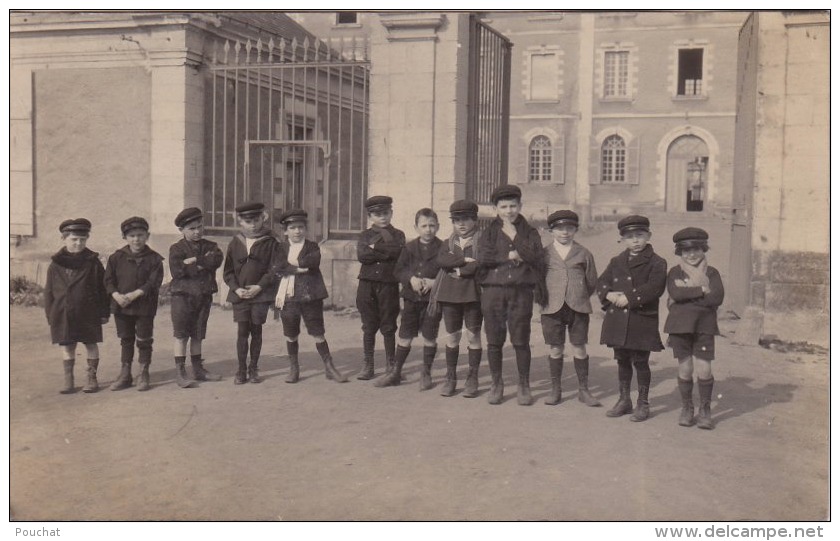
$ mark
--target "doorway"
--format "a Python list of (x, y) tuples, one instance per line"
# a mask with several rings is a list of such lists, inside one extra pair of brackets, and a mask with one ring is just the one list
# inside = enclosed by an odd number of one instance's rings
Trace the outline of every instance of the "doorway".
[(699, 137), (692, 135), (684, 135), (674, 140), (669, 147), (667, 155), (666, 211), (673, 212), (703, 212), (708, 190), (709, 160), (709, 153), (707, 144)]

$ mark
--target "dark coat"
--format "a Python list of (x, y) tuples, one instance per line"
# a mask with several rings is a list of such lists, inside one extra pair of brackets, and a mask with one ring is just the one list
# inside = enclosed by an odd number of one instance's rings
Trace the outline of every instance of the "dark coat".
[[(306, 239), (298, 257), (298, 267), (288, 263), (288, 255), (290, 247), (288, 240), (281, 241), (278, 250), (278, 265), (277, 269), (278, 279), (285, 275), (294, 275), (294, 296), (291, 300), (302, 302), (325, 299), (329, 296), (320, 268), (321, 254), (319, 245), (313, 241)], [(296, 272), (300, 268), (306, 268), (307, 272), (301, 273)]]
[(163, 257), (147, 246), (137, 254), (133, 254), (127, 245), (112, 254), (109, 258), (106, 266), (104, 284), (109, 297), (115, 292), (124, 294), (140, 289), (144, 294), (126, 307), (121, 307), (111, 296), (111, 305), (112, 313), (117, 314), (136, 316), (153, 316), (157, 313), (159, 291), (163, 278)]
[(673, 302), (669, 307), (669, 313), (665, 323), (664, 332), (671, 334), (684, 333), (693, 333), (719, 335), (719, 330), (717, 320), (717, 308), (722, 304), (724, 297), (724, 288), (720, 274), (715, 268), (708, 266), (705, 273), (709, 279), (710, 292), (704, 294), (700, 287), (680, 287), (675, 284), (688, 277), (678, 264), (669, 270), (667, 278), (667, 287), (669, 296)]
[(480, 240), (480, 233), (476, 232), (473, 238), (474, 243), (463, 250), (456, 242), (458, 235), (454, 234), (446, 241), (441, 243), (437, 258), (437, 264), (443, 269), (450, 272), (442, 274), (439, 280), (437, 299), (440, 302), (467, 303), (479, 301), (479, 289), (475, 279), (475, 275), (478, 269), (478, 261), (466, 262), (465, 257), (477, 258), (477, 244)]
[[(217, 292), (216, 271), (222, 264), (224, 256), (216, 243), (206, 239), (201, 239), (195, 243), (182, 238), (170, 247), (169, 256), (169, 266), (172, 277), (170, 284), (170, 293), (198, 296)], [(188, 265), (184, 264), (185, 260), (196, 256), (197, 262)]]
[[(230, 289), (226, 300), (231, 303), (251, 303), (268, 302), (273, 303), (277, 292), (278, 279), (276, 273), (278, 264), (279, 240), (273, 233), (267, 233), (254, 243), (249, 254), (244, 236), (240, 234), (235, 235), (228, 246), (224, 264), (223, 278)], [(258, 296), (248, 299), (240, 298), (234, 290), (250, 285), (258, 285), (262, 288)]]
[(430, 296), (428, 292), (421, 296), (412, 289), (409, 278), (414, 277), (436, 279), (439, 269), (437, 258), (442, 242), (439, 238), (435, 237), (427, 244), (421, 244), (419, 237), (407, 243), (401, 253), (395, 266), (395, 273), (402, 286), (401, 297), (417, 302), (428, 301)]
[[(600, 342), (611, 347), (649, 351), (659, 351), (663, 349), (658, 326), (658, 315), (659, 299), (665, 290), (667, 264), (663, 258), (655, 254), (651, 245), (647, 245), (640, 254), (631, 259), (627, 250), (612, 258), (607, 268), (599, 278), (597, 292), (605, 312)], [(629, 301), (628, 307), (618, 308), (606, 299), (606, 295), (612, 291), (623, 292)]]
[[(479, 243), (478, 256), (479, 268), (477, 279), (481, 286), (536, 286), (542, 284), (543, 266), (543, 247), (539, 232), (529, 224), (521, 214), (514, 222), (517, 233), (515, 239), (511, 240), (502, 230), (502, 220), (496, 217), (482, 234)], [(508, 257), (509, 252), (514, 250), (518, 252), (523, 261), (519, 262), (511, 261)]]
[(390, 283), (397, 283), (398, 280), (394, 272), (396, 262), (406, 242), (404, 233), (390, 225), (382, 229), (370, 228), (362, 232), (357, 244), (357, 258), (362, 264), (358, 277), (358, 279)]
[(52, 256), (47, 273), (44, 295), (45, 313), (50, 328), (52, 343), (67, 343), (71, 342), (94, 343), (102, 342), (102, 319), (109, 318), (109, 298), (104, 286), (104, 269), (97, 253), (85, 248), (79, 255), (70, 254), (64, 249)]

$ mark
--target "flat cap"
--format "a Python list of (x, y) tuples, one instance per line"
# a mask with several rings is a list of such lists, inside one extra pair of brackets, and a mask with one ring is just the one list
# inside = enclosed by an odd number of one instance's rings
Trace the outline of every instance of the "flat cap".
[(673, 242), (678, 245), (685, 246), (701, 246), (706, 244), (709, 237), (707, 232), (701, 228), (691, 227), (687, 227), (676, 232), (673, 236)]
[(238, 216), (247, 217), (258, 215), (263, 213), (265, 209), (265, 205), (261, 202), (257, 201), (252, 201), (243, 203), (235, 207), (235, 210)]
[(302, 209), (293, 209), (285, 212), (280, 215), (278, 219), (279, 222), (284, 225), (287, 225), (294, 222), (307, 222), (308, 218), (308, 215), (306, 211)]
[(120, 227), (123, 235), (134, 229), (143, 229), (147, 231), (149, 230), (149, 225), (146, 219), (136, 216), (134, 216), (127, 219), (122, 222)]
[(474, 202), (463, 199), (455, 201), (451, 204), (449, 210), (451, 218), (462, 217), (470, 217), (477, 218), (478, 214), (478, 205)]
[(369, 198), (365, 201), (365, 207), (368, 212), (390, 209), (394, 200), (388, 196), (379, 195), (377, 196), (373, 196)]
[(60, 232), (81, 233), (88, 233), (91, 229), (92, 225), (90, 221), (84, 218), (78, 218), (72, 219), (65, 220), (60, 224), (59, 229)]
[(548, 216), (547, 222), (549, 229), (561, 225), (573, 225), (578, 228), (579, 222), (579, 217), (574, 211), (563, 209), (565, 210), (559, 210), (554, 212)]
[(621, 233), (634, 230), (650, 231), (650, 222), (647, 217), (639, 215), (629, 215), (618, 222), (618, 228)]
[(177, 216), (174, 221), (175, 225), (179, 228), (183, 227), (189, 223), (202, 218), (203, 217), (203, 213), (201, 209), (194, 207), (183, 209)]
[(495, 205), (499, 200), (506, 199), (521, 199), (521, 191), (519, 187), (515, 185), (502, 185), (495, 189), (492, 193), (490, 198), (492, 203)]

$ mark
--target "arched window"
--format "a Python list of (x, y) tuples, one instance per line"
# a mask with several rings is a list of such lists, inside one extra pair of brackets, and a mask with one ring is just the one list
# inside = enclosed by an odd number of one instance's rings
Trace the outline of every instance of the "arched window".
[(548, 137), (541, 135), (533, 138), (530, 143), (529, 148), (529, 182), (552, 182), (552, 165), (553, 151), (551, 141)]
[(624, 139), (618, 135), (611, 135), (605, 139), (601, 147), (601, 183), (622, 183), (627, 181), (627, 151)]

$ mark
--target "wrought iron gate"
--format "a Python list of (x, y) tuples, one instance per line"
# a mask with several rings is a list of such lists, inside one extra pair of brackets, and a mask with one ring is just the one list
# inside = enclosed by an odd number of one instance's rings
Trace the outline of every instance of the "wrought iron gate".
[(498, 186), (507, 184), (508, 174), (508, 143), (509, 135), (511, 42), (504, 36), (479, 20), (474, 14), (470, 19), (469, 97), (467, 179), (467, 197), (481, 203), (488, 203), (491, 192)]
[(310, 216), (310, 233), (314, 239), (351, 237), (364, 227), (365, 216), (363, 207), (367, 184), (367, 142), (369, 103), (369, 73), (368, 42), (361, 38), (325, 42), (306, 39), (302, 41), (228, 42), (216, 46), (211, 65), (209, 117), (207, 199), (207, 227), (218, 230), (236, 229), (235, 207), (243, 201), (258, 200), (266, 204), (273, 222), (282, 210), (304, 208)]

